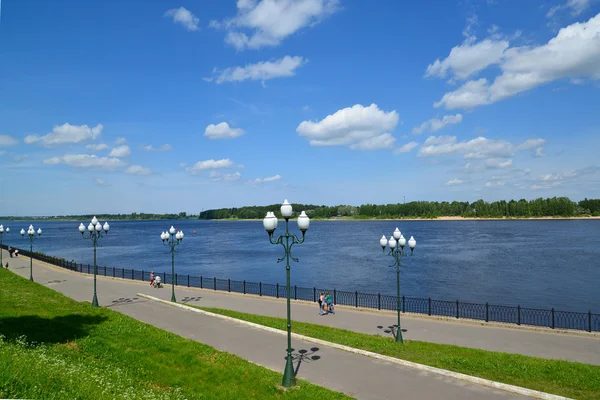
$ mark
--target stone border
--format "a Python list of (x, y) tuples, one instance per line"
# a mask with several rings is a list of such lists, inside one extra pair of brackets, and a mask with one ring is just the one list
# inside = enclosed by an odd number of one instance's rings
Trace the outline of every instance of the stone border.
[[(292, 337), (296, 339), (311, 342), (344, 351), (365, 356), (392, 363), (444, 376), (469, 382), (534, 398), (548, 400), (574, 400), (565, 397), (534, 390), (459, 373), (425, 365), (416, 363), (355, 348), (310, 337), (303, 335), (292, 333)], [(161, 303), (206, 315), (226, 320), (258, 329), (282, 335), (287, 335), (286, 331), (281, 330), (227, 316), (213, 313), (179, 303), (175, 303), (144, 294), (138, 292), (137, 296)]]

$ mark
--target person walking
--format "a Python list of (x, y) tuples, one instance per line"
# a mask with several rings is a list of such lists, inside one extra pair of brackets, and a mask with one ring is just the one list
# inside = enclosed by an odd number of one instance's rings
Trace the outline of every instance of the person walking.
[(324, 309), (325, 303), (325, 297), (323, 292), (320, 292), (320, 295), (318, 300), (319, 306), (319, 313), (320, 315), (324, 315), (325, 313)]
[(153, 270), (150, 275), (150, 286), (153, 286), (154, 285), (155, 275)]
[(328, 291), (326, 295), (326, 301), (328, 313), (330, 313), (335, 314), (335, 310), (334, 310), (332, 298), (330, 292)]

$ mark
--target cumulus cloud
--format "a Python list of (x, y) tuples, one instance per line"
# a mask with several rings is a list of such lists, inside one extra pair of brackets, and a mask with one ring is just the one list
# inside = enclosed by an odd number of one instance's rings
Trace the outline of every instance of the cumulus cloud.
[(260, 62), (253, 64), (248, 64), (242, 67), (238, 66), (234, 67), (230, 67), (223, 70), (213, 69), (213, 77), (203, 78), (205, 81), (212, 82), (219, 84), (226, 82), (239, 82), (247, 80), (257, 80), (261, 81), (264, 87), (266, 81), (271, 79), (294, 76), (298, 68), (308, 61), (302, 57), (289, 55), (277, 60)]
[(454, 178), (456, 179), (449, 180), (446, 184), (447, 185), (452, 186), (459, 185), (463, 183), (463, 180), (458, 179)]
[(127, 164), (117, 158), (109, 157), (98, 157), (94, 155), (84, 154), (68, 154), (61, 157), (54, 157), (44, 160), (43, 163), (47, 165), (54, 165), (63, 163), (72, 167), (79, 168), (88, 168), (93, 169), (113, 171), (120, 167), (124, 166)]
[(550, 8), (546, 15), (548, 18), (552, 18), (557, 12), (564, 9), (569, 10), (572, 16), (578, 16), (586, 10), (590, 5), (592, 0), (567, 0), (566, 3), (555, 6)]
[(246, 133), (243, 129), (230, 127), (227, 122), (222, 122), (216, 125), (211, 124), (206, 127), (204, 135), (205, 136), (211, 139), (228, 139), (235, 138), (241, 136)]
[(36, 135), (27, 135), (24, 140), (26, 144), (40, 143), (44, 146), (49, 147), (55, 145), (69, 143), (78, 143), (95, 139), (102, 133), (103, 126), (100, 124), (93, 128), (90, 128), (86, 125), (77, 126), (64, 123), (66, 124), (54, 126), (52, 132), (42, 136)]
[(339, 0), (297, 0), (293, 1), (287, 0), (237, 0), (237, 15), (220, 22), (215, 20), (211, 21), (209, 27), (228, 30), (224, 41), (238, 50), (251, 49), (257, 49), (270, 46), (277, 46), (287, 37), (305, 28), (314, 26), (339, 9)]
[(494, 188), (501, 187), (505, 185), (505, 182), (501, 181), (497, 181), (493, 182), (488, 181), (485, 185), (486, 188)]
[(241, 178), (241, 174), (240, 172), (236, 172), (228, 174), (218, 172), (213, 170), (209, 174), (209, 179), (213, 181), (236, 181), (240, 179)]
[(126, 145), (122, 145), (112, 149), (109, 153), (108, 157), (116, 157), (120, 158), (127, 157), (131, 155), (131, 151), (129, 147)]
[(87, 150), (96, 151), (100, 151), (105, 150), (109, 148), (106, 144), (90, 144), (85, 146)]
[(185, 168), (186, 171), (193, 175), (195, 175), (205, 170), (214, 169), (228, 168), (235, 167), (242, 168), (244, 165), (238, 165), (234, 166), (233, 162), (229, 159), (222, 159), (218, 160), (210, 159), (209, 160), (199, 161), (195, 163), (192, 167)]
[(142, 147), (143, 150), (155, 152), (163, 152), (168, 151), (172, 149), (172, 146), (169, 144), (164, 144), (157, 148), (155, 148), (151, 145), (147, 145)]
[(467, 141), (458, 142), (456, 136), (430, 136), (421, 147), (418, 155), (421, 157), (450, 155), (462, 155), (467, 159), (494, 158), (508, 158), (520, 151), (536, 148), (545, 143), (545, 139), (529, 139), (520, 144), (515, 145), (503, 140), (494, 140), (480, 137)]
[(122, 137), (118, 137), (115, 141), (115, 144), (120, 145), (125, 144), (127, 141), (127, 139)]
[(192, 12), (183, 7), (176, 8), (170, 9), (165, 12), (164, 17), (168, 17), (172, 18), (173, 22), (182, 25), (186, 30), (191, 31), (196, 31), (200, 29), (198, 25), (199, 19)]
[(399, 121), (399, 117), (396, 111), (387, 112), (380, 110), (375, 103), (367, 107), (358, 104), (342, 109), (317, 122), (309, 121), (304, 121), (300, 123), (296, 130), (298, 134), (307, 138), (311, 146), (347, 146), (353, 149), (372, 150), (393, 147), (394, 139), (389, 132), (395, 129)]
[(126, 168), (124, 172), (131, 175), (146, 176), (152, 174), (152, 170), (148, 168), (143, 167), (139, 165), (132, 165), (127, 168)]
[(255, 183), (256, 184), (270, 182), (277, 181), (281, 179), (282, 177), (278, 174), (275, 175), (270, 177), (262, 178), (257, 178), (253, 181), (249, 182), (251, 183)]
[(471, 109), (478, 106), (490, 104), (505, 99), (547, 83), (562, 79), (581, 79), (600, 80), (600, 13), (586, 22), (578, 22), (561, 29), (556, 36), (543, 45), (538, 46), (510, 48), (505, 51), (504, 56), (499, 63), (501, 73), (491, 83), (485, 78), (469, 81), (454, 91), (446, 93), (439, 102), (434, 103), (434, 107), (444, 107), (448, 109)]
[(0, 134), (0, 146), (4, 147), (17, 145), (19, 142), (18, 140), (8, 135), (4, 134)]
[(455, 115), (448, 115), (444, 116), (441, 120), (436, 118), (431, 119), (421, 124), (420, 126), (413, 128), (412, 133), (415, 134), (420, 134), (428, 130), (431, 134), (442, 129), (447, 125), (458, 124), (462, 122), (462, 114), (457, 114)]
[(108, 184), (104, 179), (99, 178), (95, 178), (94, 180), (95, 184), (102, 186), (110, 186), (109, 182)]
[(485, 164), (486, 168), (491, 169), (501, 169), (508, 168), (512, 166), (513, 160), (511, 159), (492, 158), (485, 160)]

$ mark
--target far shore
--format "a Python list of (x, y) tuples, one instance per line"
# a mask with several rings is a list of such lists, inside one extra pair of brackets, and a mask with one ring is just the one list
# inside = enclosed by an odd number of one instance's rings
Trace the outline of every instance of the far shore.
[[(538, 220), (600, 220), (600, 216), (572, 217), (521, 217), (515, 217), (511, 218), (507, 217), (494, 218), (490, 217), (483, 217), (479, 218), (475, 217), (445, 216), (432, 218), (354, 218), (342, 217), (325, 219), (327, 218), (312, 218), (311, 221), (515, 221)], [(259, 219), (235, 219), (209, 219), (203, 221), (262, 221)], [(296, 218), (292, 218), (289, 220), (296, 220)]]

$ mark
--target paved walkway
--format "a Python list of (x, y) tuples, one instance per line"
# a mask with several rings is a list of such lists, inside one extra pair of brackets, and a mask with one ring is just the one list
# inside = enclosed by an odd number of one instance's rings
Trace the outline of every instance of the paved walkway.
[[(317, 348), (314, 344), (293, 339), (295, 356), (301, 356), (303, 350), (307, 351), (302, 360), (296, 359), (295, 365), (298, 369), (298, 377), (319, 385), (362, 399), (380, 400), (401, 397), (405, 399), (468, 399), (524, 399), (522, 396), (437, 375), (322, 346)], [(153, 289), (146, 285), (132, 281), (100, 278), (98, 284), (98, 294), (100, 305), (114, 310), (180, 335), (209, 345), (220, 350), (235, 354), (256, 364), (281, 372), (285, 362), (285, 339), (280, 335), (259, 330), (244, 325), (190, 312), (185, 310), (137, 298), (135, 293), (144, 292), (165, 299), (170, 299), (170, 289)], [(93, 277), (34, 262), (34, 280), (79, 301), (91, 301)], [(186, 296), (198, 298), (196, 304), (215, 305), (216, 299), (208, 300), (207, 292), (180, 288), (176, 291), (181, 300)], [(24, 277), (29, 277), (29, 260), (23, 257), (8, 259), (12, 271)], [(280, 308), (281, 303), (270, 302), (267, 308)]]

